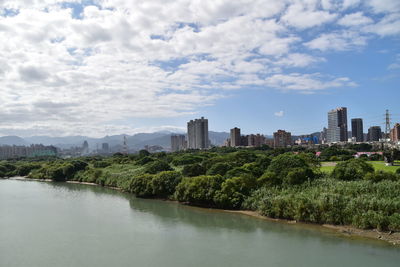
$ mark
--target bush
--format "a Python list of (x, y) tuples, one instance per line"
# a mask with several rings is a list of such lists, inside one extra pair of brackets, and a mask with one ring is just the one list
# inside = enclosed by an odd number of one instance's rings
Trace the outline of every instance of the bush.
[(397, 175), (393, 173), (387, 172), (381, 170), (371, 173), (369, 173), (364, 177), (365, 179), (366, 180), (374, 182), (380, 182), (384, 180), (395, 181), (399, 179)]
[(224, 162), (218, 162), (210, 167), (207, 172), (207, 175), (219, 175), (223, 176), (233, 167), (229, 164)]
[(221, 186), (224, 180), (222, 176), (218, 175), (214, 176), (207, 176), (187, 177), (183, 178), (176, 188), (175, 194), (175, 198), (179, 201), (202, 206), (215, 206), (214, 198), (216, 194), (221, 188)]
[(294, 168), (289, 171), (287, 175), (283, 179), (283, 184), (286, 185), (298, 185), (304, 183), (304, 182), (313, 180), (315, 176), (313, 172), (310, 168), (306, 168), (302, 167), (304, 168)]
[(338, 180), (344, 180), (348, 181), (353, 180), (360, 180), (364, 178), (368, 173), (373, 173), (374, 169), (372, 165), (361, 159), (352, 159), (345, 162), (338, 163), (334, 169), (331, 175), (334, 178)]
[(246, 176), (236, 177), (231, 178), (224, 181), (221, 186), (221, 190), (217, 192), (214, 199), (217, 205), (222, 208), (230, 208), (237, 209), (241, 208), (242, 204), (246, 197), (248, 197), (253, 189), (257, 186), (256, 180), (253, 176), (247, 175)]
[(166, 171), (171, 171), (172, 169), (169, 164), (164, 161), (161, 160), (157, 160), (148, 164), (145, 170), (145, 172), (151, 174), (155, 174), (159, 172)]
[(152, 181), (153, 175), (147, 174), (142, 174), (144, 175), (137, 176), (132, 179), (129, 185), (129, 192), (133, 193), (138, 197), (149, 197), (153, 195)]
[(159, 173), (153, 177), (151, 182), (152, 186), (153, 194), (159, 196), (163, 197), (167, 197), (173, 194), (175, 191), (176, 186), (179, 184), (182, 179), (182, 175), (180, 173), (173, 171), (165, 171)]
[(399, 167), (396, 171), (396, 174), (400, 175), (400, 169)]
[(240, 176), (252, 175), (252, 172), (246, 168), (244, 167), (237, 167), (228, 171), (225, 176), (227, 178), (239, 177)]
[(185, 165), (183, 168), (182, 173), (184, 176), (193, 177), (203, 175), (206, 173), (206, 169), (201, 165), (196, 163), (197, 164), (193, 164)]
[(189, 154), (185, 154), (178, 157), (175, 157), (172, 162), (173, 165), (178, 166), (192, 164), (198, 163), (202, 162), (203, 158), (199, 156)]

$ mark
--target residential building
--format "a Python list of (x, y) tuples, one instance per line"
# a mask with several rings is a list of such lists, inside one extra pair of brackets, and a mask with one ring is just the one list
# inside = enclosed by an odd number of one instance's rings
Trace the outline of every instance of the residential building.
[(186, 149), (186, 144), (185, 135), (172, 135), (171, 138), (171, 151), (173, 152), (180, 151)]
[(192, 120), (187, 123), (188, 146), (189, 149), (205, 149), (209, 148), (210, 144), (208, 134), (208, 120), (203, 117), (199, 119)]
[(347, 108), (343, 107), (329, 111), (328, 114), (328, 120), (327, 141), (328, 143), (341, 142), (346, 142), (348, 139), (347, 113)]
[(247, 140), (248, 140), (247, 145), (248, 146), (256, 147), (260, 147), (265, 144), (265, 139), (264, 135), (258, 134), (249, 134)]
[(46, 146), (39, 144), (41, 145), (19, 146), (0, 146), (0, 159), (26, 158), (36, 157), (49, 156), (57, 156), (58, 152), (56, 147), (52, 146)]
[(371, 142), (375, 142), (379, 141), (382, 137), (382, 131), (380, 126), (373, 126), (369, 128), (368, 133), (368, 141)]
[(235, 147), (241, 146), (241, 132), (239, 128), (236, 127), (230, 130), (230, 146)]
[(393, 129), (391, 129), (390, 134), (390, 140), (393, 142), (400, 142), (400, 123), (397, 123), (395, 124)]
[(351, 120), (352, 130), (352, 138), (355, 138), (355, 141), (358, 142), (362, 142), (364, 141), (363, 126), (363, 120), (360, 118), (355, 118)]
[(277, 148), (281, 147), (283, 148), (292, 145), (291, 134), (290, 132), (286, 132), (285, 130), (279, 130), (273, 134), (274, 136), (274, 147)]

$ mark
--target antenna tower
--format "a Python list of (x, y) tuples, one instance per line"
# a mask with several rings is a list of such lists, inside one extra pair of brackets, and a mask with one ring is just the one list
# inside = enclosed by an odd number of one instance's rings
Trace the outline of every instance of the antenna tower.
[(391, 129), (391, 122), (389, 110), (386, 110), (385, 119), (385, 136), (386, 142), (388, 142)]
[(122, 153), (126, 155), (128, 154), (128, 150), (127, 141), (126, 135), (124, 135), (123, 144), (123, 151)]

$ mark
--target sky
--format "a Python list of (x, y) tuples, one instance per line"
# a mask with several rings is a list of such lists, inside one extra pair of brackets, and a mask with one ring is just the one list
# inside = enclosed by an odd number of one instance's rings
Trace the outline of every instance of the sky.
[(204, 116), (209, 119), (209, 130), (226, 131), (234, 127), (242, 128), (242, 133), (260, 133), (269, 135), (280, 128), (296, 134), (304, 134), (320, 131), (327, 125), (327, 112), (337, 107), (347, 107), (349, 118), (363, 117), (365, 129), (374, 125), (383, 126), (385, 109), (390, 111), (393, 122), (400, 122), (400, 0), (141, 0), (58, 1), (54, 0), (0, 0), (0, 135), (17, 135), (21, 136), (44, 135), (54, 136), (83, 135), (94, 137), (117, 134), (130, 134), (163, 130), (185, 131), (187, 121)]

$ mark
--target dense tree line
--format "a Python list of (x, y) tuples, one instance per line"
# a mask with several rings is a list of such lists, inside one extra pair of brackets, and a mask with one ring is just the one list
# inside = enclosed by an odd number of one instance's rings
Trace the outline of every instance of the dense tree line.
[[(74, 181), (95, 183), (104, 186), (115, 187), (134, 194), (138, 197), (171, 199), (192, 205), (228, 209), (246, 209), (258, 211), (262, 214), (270, 217), (318, 223), (347, 224), (362, 228), (377, 228), (383, 230), (400, 231), (400, 169), (395, 173), (375, 171), (366, 159), (354, 159), (352, 156), (359, 147), (340, 148), (335, 146), (324, 148), (320, 157), (315, 156), (315, 151), (303, 149), (292, 151), (285, 149), (271, 149), (267, 147), (256, 149), (213, 148), (207, 151), (192, 151), (172, 153), (157, 153), (151, 154), (144, 150), (135, 155), (116, 154), (110, 157), (84, 157), (76, 159), (58, 159), (39, 161), (0, 161), (0, 177), (21, 175), (37, 179), (49, 179), (55, 181)], [(331, 174), (321, 173), (320, 168), (320, 161), (331, 160), (333, 156), (341, 160)]]

